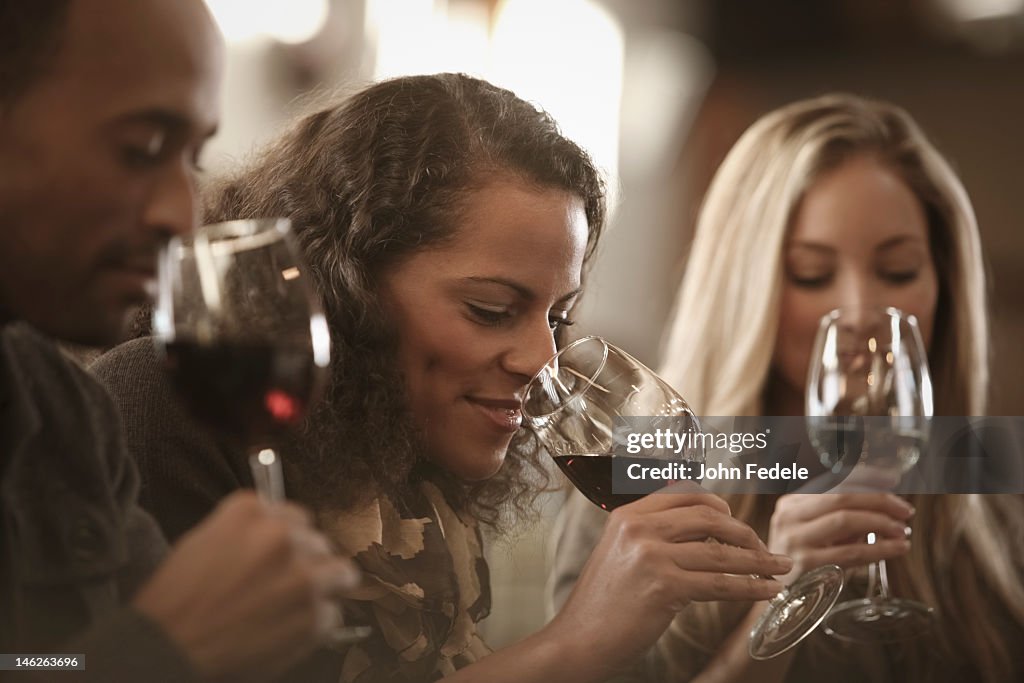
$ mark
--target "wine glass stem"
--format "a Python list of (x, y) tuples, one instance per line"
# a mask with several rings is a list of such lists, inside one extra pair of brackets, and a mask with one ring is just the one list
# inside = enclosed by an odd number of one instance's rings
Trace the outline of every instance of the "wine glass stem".
[[(788, 587), (784, 588), (778, 593), (769, 599), (768, 603), (771, 608), (778, 609), (788, 601), (789, 593)], [(769, 577), (761, 577), (764, 578), (771, 578)]]
[(285, 500), (283, 475), (279, 456), (273, 449), (265, 448), (250, 456), (249, 461), (256, 489), (261, 499), (270, 503), (277, 503)]
[[(870, 598), (877, 597), (884, 601), (890, 599), (890, 593), (886, 565), (884, 559), (870, 563), (869, 568), (867, 595)], [(876, 541), (876, 533), (869, 533), (867, 539), (869, 544), (874, 544)]]

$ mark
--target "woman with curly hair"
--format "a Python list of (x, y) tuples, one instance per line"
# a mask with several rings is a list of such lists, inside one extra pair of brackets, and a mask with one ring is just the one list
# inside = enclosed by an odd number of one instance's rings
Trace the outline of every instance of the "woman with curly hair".
[[(520, 401), (524, 386), (556, 350), (556, 340), (569, 320), (605, 218), (603, 182), (586, 153), (560, 134), (554, 120), (510, 92), (463, 74), (405, 77), (377, 84), (306, 117), (239, 172), (206, 191), (206, 221), (281, 216), (290, 218), (323, 301), (333, 338), (333, 371), (326, 398), (300, 434), (282, 448), (289, 496), (308, 506), (340, 550), (358, 563), (367, 579), (344, 609), (375, 628), (368, 641), (319, 655), (294, 680), (423, 681), (440, 679), (496, 681), (599, 681), (653, 643), (675, 614), (694, 599), (765, 599), (781, 587), (776, 581), (736, 575), (785, 573), (791, 563), (766, 551), (752, 530), (732, 519), (720, 498), (682, 493), (654, 496), (617, 510), (566, 608), (537, 634), (493, 655), (477, 634), (476, 625), (490, 610), (488, 573), (481, 546), (480, 523), (499, 525), (509, 505), (523, 510), (546, 481), (537, 443), (521, 426)], [(147, 340), (135, 340), (108, 353), (95, 367), (118, 399), (143, 475), (143, 501), (172, 537), (184, 532), (224, 495), (252, 483), (245, 460), (208, 437), (175, 406)], [(713, 535), (736, 547), (705, 544)]]

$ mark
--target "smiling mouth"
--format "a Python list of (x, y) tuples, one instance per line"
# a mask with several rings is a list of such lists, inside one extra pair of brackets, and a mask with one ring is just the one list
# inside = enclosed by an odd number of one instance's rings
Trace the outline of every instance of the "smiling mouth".
[(478, 411), (488, 422), (493, 427), (500, 432), (512, 433), (518, 430), (522, 424), (522, 415), (520, 402), (513, 400), (485, 399), (484, 398), (466, 397), (466, 401)]

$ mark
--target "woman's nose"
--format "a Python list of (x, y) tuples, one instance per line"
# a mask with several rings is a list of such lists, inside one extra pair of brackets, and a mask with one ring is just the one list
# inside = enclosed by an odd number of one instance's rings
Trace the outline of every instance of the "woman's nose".
[(883, 311), (887, 303), (883, 292), (873, 285), (868, 278), (856, 277), (850, 277), (841, 285), (838, 306), (842, 311), (842, 327), (849, 333), (860, 335), (869, 335), (879, 323)]
[(504, 365), (507, 371), (520, 376), (528, 380), (538, 373), (547, 362), (557, 351), (553, 333), (545, 316), (542, 324), (534, 323), (524, 327), (521, 334), (517, 335), (513, 343), (513, 347), (506, 353)]

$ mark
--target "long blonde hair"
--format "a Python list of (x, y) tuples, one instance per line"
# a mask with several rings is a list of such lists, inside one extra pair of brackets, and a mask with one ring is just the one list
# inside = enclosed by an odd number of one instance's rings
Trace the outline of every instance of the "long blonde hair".
[(712, 181), (698, 219), (697, 230), (665, 344), (661, 374), (704, 415), (761, 415), (762, 394), (774, 351), (766, 341), (776, 338), (783, 277), (783, 248), (791, 222), (804, 194), (821, 176), (856, 155), (871, 154), (900, 175), (924, 206), (940, 289), (931, 359), (938, 415), (984, 415), (986, 403), (989, 349), (983, 260), (976, 219), (964, 187), (950, 167), (905, 111), (892, 105), (847, 95), (830, 95), (794, 103), (766, 115), (749, 128), (730, 151)]
[[(924, 205), (940, 288), (934, 339), (929, 359), (935, 382), (938, 415), (983, 415), (986, 403), (989, 356), (984, 267), (976, 219), (962, 183), (906, 112), (890, 104), (844, 95), (830, 95), (791, 104), (762, 117), (737, 142), (715, 175), (699, 216), (696, 235), (665, 345), (661, 373), (702, 415), (761, 415), (773, 355), (783, 278), (783, 249), (789, 228), (802, 197), (819, 177), (857, 155), (869, 154), (898, 173)], [(915, 497), (917, 536), (928, 540), (914, 544), (908, 558), (889, 568), (897, 591), (937, 606), (942, 614), (939, 645), (951, 659), (968, 663), (994, 681), (1006, 679), (1014, 661), (1007, 637), (988, 617), (992, 610), (1005, 609), (1011, 619), (1024, 627), (1024, 499), (1018, 496), (945, 495)], [(712, 603), (692, 606), (678, 617), (658, 647), (670, 672), (682, 677), (696, 674), (750, 606)], [(776, 496), (731, 496), (733, 513), (766, 536)], [(813, 639), (803, 646), (811, 657), (827, 655), (831, 644)]]

